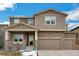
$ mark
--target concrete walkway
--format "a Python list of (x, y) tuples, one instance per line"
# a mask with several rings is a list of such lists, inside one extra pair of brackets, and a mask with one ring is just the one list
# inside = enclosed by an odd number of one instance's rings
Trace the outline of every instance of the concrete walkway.
[(38, 52), (38, 56), (79, 56), (79, 50), (39, 50)]

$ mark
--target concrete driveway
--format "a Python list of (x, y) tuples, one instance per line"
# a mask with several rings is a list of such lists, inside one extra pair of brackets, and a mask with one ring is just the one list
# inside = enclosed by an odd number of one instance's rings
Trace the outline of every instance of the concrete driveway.
[(79, 56), (79, 50), (38, 50), (38, 56)]

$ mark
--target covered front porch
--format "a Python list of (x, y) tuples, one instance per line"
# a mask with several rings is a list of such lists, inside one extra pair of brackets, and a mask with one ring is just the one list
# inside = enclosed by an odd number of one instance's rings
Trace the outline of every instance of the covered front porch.
[(37, 45), (38, 35), (38, 30), (37, 29), (33, 27), (28, 25), (27, 23), (27, 25), (22, 23), (16, 25), (9, 27), (9, 26), (4, 29), (6, 29), (5, 32), (5, 50), (28, 50), (28, 51), (32, 50), (37, 49)]

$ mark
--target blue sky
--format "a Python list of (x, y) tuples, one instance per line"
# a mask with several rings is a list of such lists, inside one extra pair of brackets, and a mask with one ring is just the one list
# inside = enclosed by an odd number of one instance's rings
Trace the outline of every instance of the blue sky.
[[(79, 13), (78, 9), (79, 11), (79, 4), (75, 3), (69, 3), (71, 4), (67, 3), (16, 3), (14, 4), (10, 4), (10, 5), (5, 4), (3, 8), (3, 6), (0, 8), (1, 9), (0, 12), (0, 23), (6, 22), (9, 21), (9, 16), (15, 16), (19, 15), (26, 16), (31, 16), (36, 13), (42, 10), (45, 10), (51, 8), (51, 9), (55, 9), (59, 11), (69, 13), (69, 14), (71, 18), (69, 18), (67, 19), (71, 19), (67, 22), (72, 23), (79, 23), (79, 22), (78, 18), (79, 20), (78, 16), (79, 14), (77, 15), (76, 16), (77, 16), (75, 21), (75, 17), (73, 18), (72, 16), (74, 15), (72, 15), (71, 14), (72, 14), (75, 13), (73, 14), (78, 13), (75, 11), (78, 11)], [(0, 4), (1, 5), (2, 5), (4, 4)], [(5, 6), (7, 5), (7, 7)], [(73, 13), (73, 11), (74, 11), (74, 12)]]
[(73, 9), (77, 7), (79, 4), (76, 6), (75, 6), (72, 4), (67, 4), (69, 3), (65, 4), (60, 3), (58, 4), (53, 4), (55, 3), (49, 4), (51, 3), (47, 4), (44, 4), (40, 3), (42, 4), (35, 3), (37, 4), (31, 3), (32, 4), (28, 3), (29, 4), (25, 3), (19, 3), (15, 4), (13, 8), (7, 8), (6, 10), (2, 11), (0, 11), (0, 22), (8, 21), (8, 17), (10, 16), (21, 15), (27, 16), (31, 16), (35, 13), (39, 12), (39, 11), (48, 9), (49, 8), (55, 9), (59, 11), (68, 11)]

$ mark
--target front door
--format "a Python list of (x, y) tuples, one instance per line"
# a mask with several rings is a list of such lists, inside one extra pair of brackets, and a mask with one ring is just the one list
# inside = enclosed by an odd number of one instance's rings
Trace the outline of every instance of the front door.
[(29, 46), (33, 46), (34, 35), (33, 34), (29, 34), (28, 38), (29, 40)]

